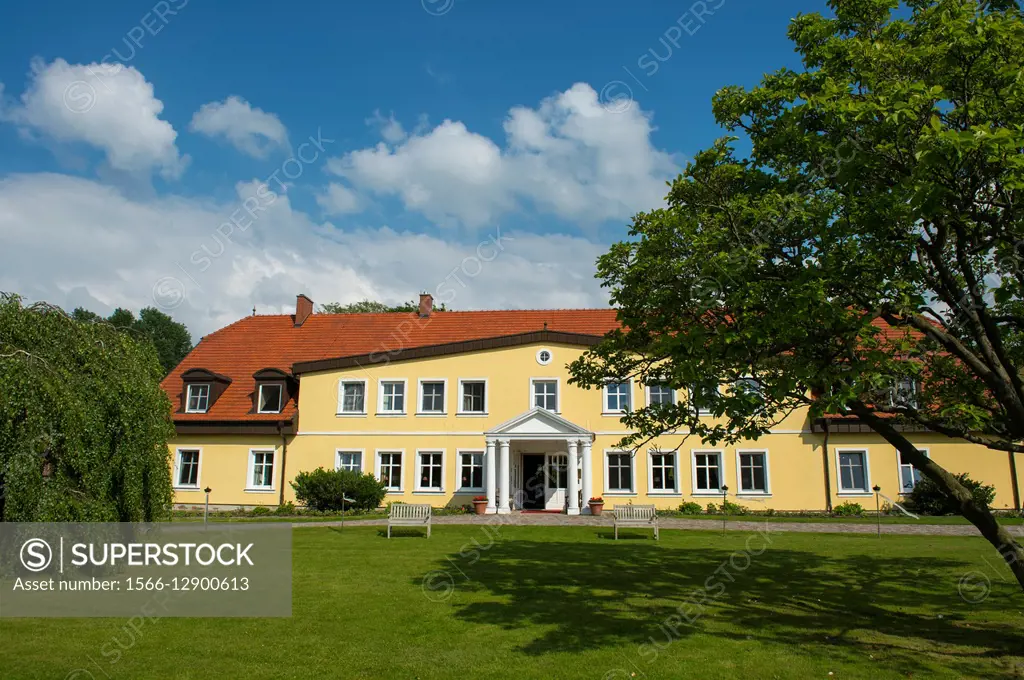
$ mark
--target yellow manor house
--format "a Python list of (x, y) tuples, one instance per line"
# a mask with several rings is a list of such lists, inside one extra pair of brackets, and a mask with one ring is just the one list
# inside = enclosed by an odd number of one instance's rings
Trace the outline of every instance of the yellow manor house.
[[(570, 386), (567, 365), (618, 325), (614, 309), (434, 312), (432, 296), (421, 295), (418, 313), (313, 314), (313, 301), (299, 294), (294, 315), (253, 315), (206, 336), (162, 384), (172, 400), (177, 435), (171, 443), (175, 502), (182, 507), (202, 504), (209, 486), (211, 505), (222, 507), (275, 505), (296, 499), (289, 483), (299, 471), (335, 467), (373, 473), (389, 487), (387, 500), (448, 506), (468, 504), (474, 496), (487, 496), (489, 514), (535, 509), (587, 515), (589, 497), (603, 497), (607, 506), (635, 503), (675, 509), (683, 502), (720, 503), (724, 497), (753, 509), (824, 511), (849, 500), (873, 509), (873, 485), (894, 500), (911, 490), (920, 476), (880, 437), (855, 420), (839, 418), (810, 419), (806, 412), (793, 414), (760, 439), (733, 446), (708, 446), (684, 433), (663, 436), (646, 451), (628, 452), (615, 447), (626, 431), (619, 418), (632, 407), (684, 398), (668, 386), (610, 382), (600, 391)], [(1014, 479), (1012, 455), (923, 431), (910, 433), (911, 440), (946, 468), (996, 487), (995, 509), (1019, 508), (1020, 467)]]

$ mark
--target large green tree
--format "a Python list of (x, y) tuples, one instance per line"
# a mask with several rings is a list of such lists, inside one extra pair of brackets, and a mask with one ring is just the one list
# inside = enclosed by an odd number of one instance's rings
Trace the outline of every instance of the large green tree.
[(834, 413), (855, 416), (883, 437), (941, 490), (999, 551), (1024, 588), (1024, 554), (1021, 545), (951, 473), (917, 449), (905, 435), (909, 425), (985, 446), (1013, 467), (1015, 453), (1024, 452), (1024, 126), (1024, 25), (1017, 3), (969, 0), (831, 0), (834, 17), (800, 15), (789, 30), (805, 68), (773, 72), (755, 88), (725, 87), (713, 99), (715, 117), (731, 134), (697, 155), (671, 187), (665, 208), (636, 215), (629, 237), (599, 259), (599, 272), (625, 325), (571, 367), (574, 382), (591, 387), (612, 376), (667, 381), (679, 389), (707, 383), (732, 385), (711, 396), (712, 419), (698, 417), (691, 403), (640, 409), (624, 418), (637, 432), (622, 443), (636, 448), (665, 432), (688, 432), (712, 442), (733, 442), (762, 435), (793, 410), (809, 407), (812, 418)]
[(74, 309), (71, 315), (75, 320), (98, 323), (106, 322), (117, 328), (137, 333), (142, 337), (148, 338), (154, 345), (165, 375), (170, 373), (192, 349), (192, 340), (187, 328), (183, 323), (175, 321), (168, 315), (153, 307), (148, 307), (141, 310), (138, 318), (128, 309), (118, 308), (106, 319), (93, 312), (80, 308)]
[(0, 521), (150, 521), (167, 516), (172, 498), (168, 440), (174, 434), (169, 400), (159, 384), (164, 374), (153, 344), (146, 338), (117, 329), (112, 324), (79, 321), (46, 304), (23, 305), (18, 296), (0, 296)]

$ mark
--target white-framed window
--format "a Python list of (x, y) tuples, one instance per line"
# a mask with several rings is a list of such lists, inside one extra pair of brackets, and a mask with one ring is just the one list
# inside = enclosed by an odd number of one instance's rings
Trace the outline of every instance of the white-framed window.
[(551, 363), (553, 356), (552, 351), (546, 348), (542, 348), (536, 352), (536, 359), (539, 365), (548, 365)]
[(187, 390), (186, 413), (204, 413), (208, 411), (211, 385), (207, 383), (202, 384), (189, 384)]
[[(897, 458), (899, 467), (900, 489), (900, 494), (907, 494), (911, 493), (916, 485), (922, 479), (922, 473), (910, 463), (904, 463), (902, 459), (902, 454), (897, 448)], [(930, 454), (928, 449), (919, 449), (927, 458)]]
[(870, 494), (870, 485), (868, 461), (868, 453), (866, 449), (837, 449), (836, 454), (838, 471), (839, 493), (862, 494)]
[(444, 487), (444, 452), (439, 450), (423, 451), (417, 450), (417, 476), (416, 491), (442, 492)]
[(770, 486), (768, 456), (767, 450), (738, 450), (736, 454), (737, 474), (737, 486), (739, 494), (770, 494)]
[(388, 451), (378, 450), (376, 457), (376, 476), (389, 492), (400, 492), (404, 489), (402, 472), (404, 451)]
[(531, 406), (545, 409), (555, 413), (559, 412), (559, 382), (557, 379), (545, 378), (531, 378)]
[(481, 451), (458, 451), (459, 461), (459, 486), (462, 491), (482, 491), (484, 488), (485, 477), (484, 460), (484, 453)]
[(647, 404), (649, 406), (660, 404), (671, 404), (675, 403), (675, 390), (668, 386), (667, 384), (654, 382), (646, 386)]
[(649, 488), (651, 493), (678, 493), (677, 474), (677, 465), (678, 455), (673, 451), (667, 452), (652, 450), (649, 455)]
[(903, 406), (913, 408), (917, 408), (917, 402), (918, 385), (916, 380), (911, 377), (904, 376), (897, 379), (889, 389), (889, 398), (890, 406)]
[(258, 413), (279, 413), (282, 408), (283, 386), (279, 384), (263, 384), (259, 386), (258, 403)]
[(628, 412), (631, 408), (631, 381), (623, 382), (609, 382), (604, 384), (604, 413), (623, 413)]
[(198, 489), (200, 484), (200, 465), (201, 451), (198, 449), (178, 449), (175, 462), (174, 479), (174, 488), (191, 489)]
[(482, 415), (487, 413), (487, 379), (461, 379), (459, 382), (459, 408), (458, 413), (463, 414), (475, 414)]
[(336, 462), (335, 469), (339, 470), (343, 469), (355, 472), (362, 472), (362, 460), (363, 452), (360, 450), (339, 450), (336, 451)]
[(338, 413), (346, 415), (366, 415), (366, 379), (347, 379), (339, 381)]
[(693, 491), (694, 495), (705, 494), (720, 494), (723, 479), (722, 458), (722, 451), (695, 451), (692, 454), (693, 480)]
[(393, 415), (406, 413), (406, 380), (380, 380), (378, 384), (378, 413)]
[(615, 451), (607, 451), (605, 455), (606, 461), (606, 493), (634, 493), (633, 457), (629, 452)]
[(419, 414), (435, 414), (442, 415), (446, 413), (446, 395), (447, 379), (424, 379), (419, 381)]
[(717, 385), (705, 384), (698, 384), (690, 387), (689, 391), (691, 408), (695, 410), (698, 415), (703, 416), (711, 414), (714, 401), (718, 393)]
[(251, 449), (249, 455), (248, 490), (255, 491), (270, 491), (274, 489), (274, 464), (275, 452), (271, 450), (263, 450)]

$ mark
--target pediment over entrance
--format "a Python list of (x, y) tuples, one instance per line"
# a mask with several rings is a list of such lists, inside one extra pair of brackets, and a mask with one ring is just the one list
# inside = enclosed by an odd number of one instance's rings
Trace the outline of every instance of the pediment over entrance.
[(578, 437), (592, 438), (593, 433), (545, 409), (536, 407), (483, 433), (489, 437), (529, 438), (532, 439)]

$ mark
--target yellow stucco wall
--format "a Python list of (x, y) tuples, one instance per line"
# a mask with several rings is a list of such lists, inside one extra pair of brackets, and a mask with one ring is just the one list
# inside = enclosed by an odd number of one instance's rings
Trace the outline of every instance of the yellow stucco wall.
[[(179, 447), (201, 450), (200, 487), (212, 486), (211, 503), (221, 505), (276, 505), (282, 491), (281, 468), (285, 465), (284, 500), (295, 500), (289, 482), (298, 471), (335, 466), (336, 450), (362, 451), (362, 470), (375, 473), (378, 451), (403, 451), (403, 490), (388, 495), (388, 500), (431, 503), (436, 506), (465, 503), (482, 492), (458, 490), (459, 451), (484, 451), (484, 432), (533, 408), (531, 378), (558, 380), (560, 416), (595, 434), (592, 450), (592, 493), (604, 496), (609, 507), (625, 503), (653, 503), (662, 508), (676, 508), (681, 502), (721, 503), (721, 494), (703, 495), (694, 491), (692, 458), (693, 450), (720, 450), (724, 482), (730, 487), (730, 500), (754, 509), (823, 510), (827, 502), (822, 433), (811, 433), (807, 413), (794, 413), (759, 440), (738, 445), (710, 447), (690, 437), (662, 436), (653, 444), (661, 450), (678, 449), (677, 493), (649, 494), (649, 455), (644, 452), (633, 457), (634, 492), (616, 493), (605, 489), (605, 456), (626, 432), (617, 415), (602, 413), (603, 394), (568, 385), (567, 365), (583, 353), (580, 347), (537, 344), (301, 375), (298, 435), (288, 437), (285, 461), (280, 437), (231, 435), (181, 437), (170, 444), (174, 455)], [(1012, 507), (1008, 455), (934, 435), (911, 435), (912, 441), (925, 448), (945, 468), (997, 486), (996, 508)], [(835, 452), (845, 447), (868, 450), (869, 485), (878, 484), (886, 495), (897, 499), (900, 488), (896, 451), (875, 434), (831, 434), (827, 456), (832, 505), (851, 500), (873, 509), (874, 497), (840, 494)], [(737, 453), (741, 449), (767, 452), (770, 494), (738, 496)], [(444, 488), (442, 493), (416, 492), (416, 454), (418, 450), (444, 451)], [(268, 491), (246, 490), (251, 449), (275, 450), (273, 488)], [(459, 415), (459, 379), (487, 379), (487, 415)], [(446, 379), (446, 415), (416, 415), (420, 379)], [(378, 415), (380, 379), (406, 379), (406, 415)], [(338, 414), (338, 389), (342, 380), (366, 380), (366, 415)], [(202, 491), (177, 489), (176, 503), (201, 504)], [(646, 403), (643, 386), (633, 383), (631, 396), (634, 406)], [(549, 365), (538, 364), (537, 351), (544, 348), (553, 354)], [(531, 449), (528, 444), (514, 443), (512, 453)], [(1018, 468), (1024, 467), (1024, 456), (1018, 456)], [(1024, 468), (1017, 475), (1024, 483)]]

